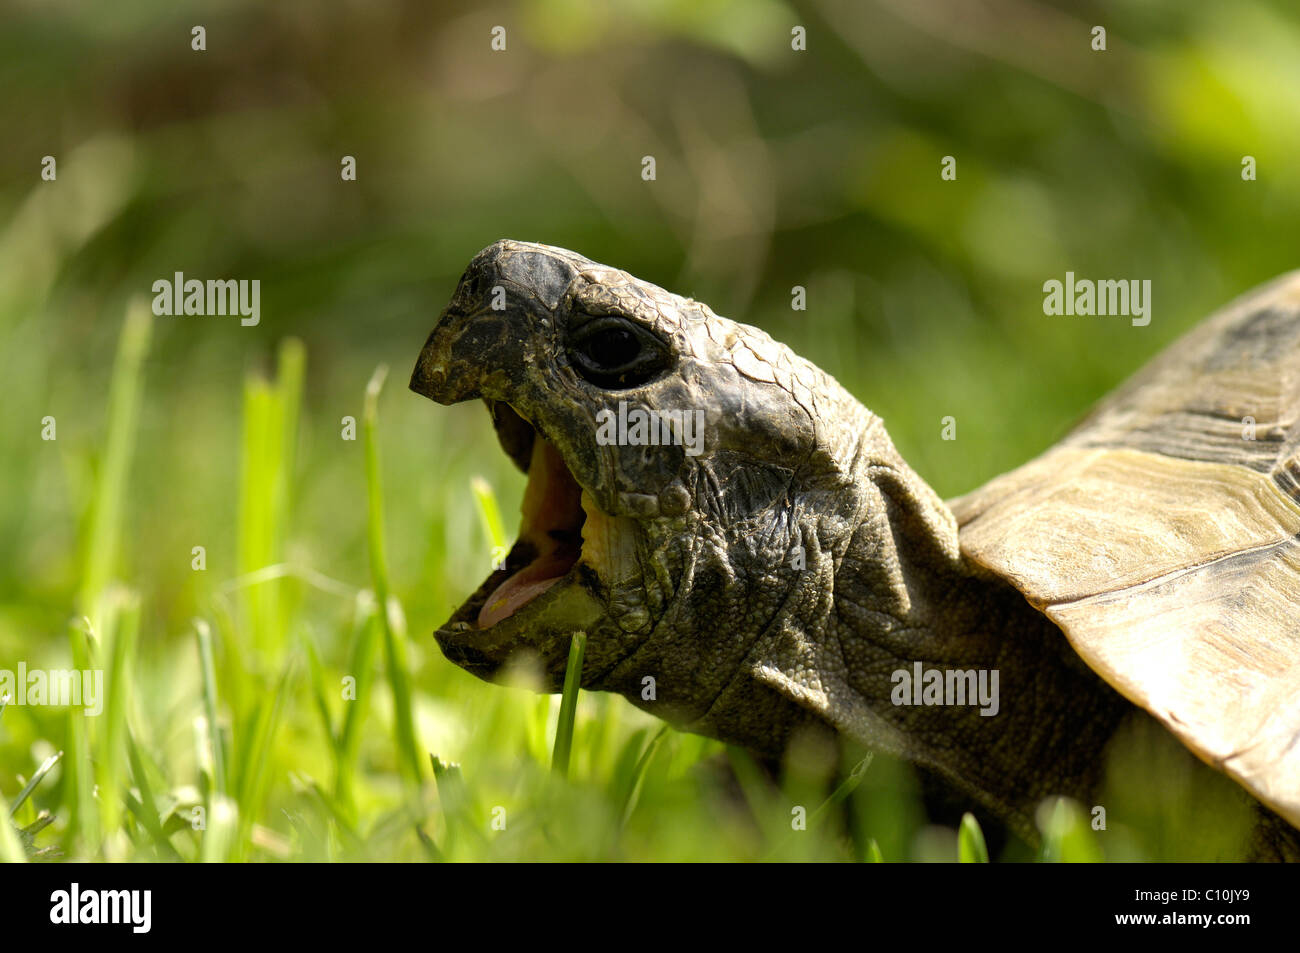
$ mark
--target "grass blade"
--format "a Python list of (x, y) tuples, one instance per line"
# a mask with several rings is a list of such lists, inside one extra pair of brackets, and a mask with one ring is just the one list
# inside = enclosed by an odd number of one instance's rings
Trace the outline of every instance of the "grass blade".
[(280, 477), (276, 487), (279, 525), (282, 530), (288, 527), (292, 498), (290, 490), (293, 484), (297, 454), (298, 431), (305, 371), (305, 347), (298, 338), (286, 338), (280, 344), (277, 362), (277, 393), (280, 410), (282, 442)]
[(337, 800), (351, 811), (355, 809), (353, 789), (361, 738), (360, 731), (370, 704), (370, 690), (374, 673), (373, 660), (375, 644), (380, 639), (381, 623), (373, 595), (368, 590), (357, 594), (354, 621), (355, 638), (347, 672), (354, 678), (355, 697), (346, 704), (337, 750), (335, 789)]
[(850, 796), (860, 783), (874, 759), (874, 753), (867, 753), (853, 768), (845, 779), (832, 793), (813, 813), (809, 819), (808, 825), (811, 829), (821, 817), (832, 807), (840, 803)]
[(286, 663), (277, 682), (274, 694), (259, 705), (251, 734), (251, 741), (243, 758), (245, 766), (240, 779), (237, 802), (239, 813), (238, 837), (234, 845), (234, 860), (244, 860), (254, 821), (261, 809), (265, 796), (267, 777), (267, 766), (272, 745), (294, 677), (296, 660), (291, 657)]
[(440, 803), (450, 837), (455, 828), (462, 820), (469, 807), (469, 797), (460, 766), (455, 763), (446, 762), (431, 753), (430, 758)]
[(200, 847), (200, 861), (206, 863), (224, 862), (230, 855), (238, 826), (238, 811), (232, 799), (224, 795), (217, 795), (210, 800), (210, 807), (206, 814), (206, 826), (204, 830)]
[(139, 798), (129, 797), (126, 804), (153, 840), (160, 851), (166, 855), (166, 859), (172, 861), (179, 860), (180, 856), (163, 830), (160, 821), (160, 816), (143, 759), (128, 724), (126, 731), (126, 742), (129, 766), (135, 787), (139, 792)]
[[(103, 849), (112, 853), (117, 842), (110, 839), (120, 829), (124, 804), (127, 709), (130, 695), (133, 663), (140, 619), (139, 599), (131, 594), (123, 594), (112, 616), (113, 624), (105, 634), (108, 665), (106, 674), (107, 692), (96, 735), (97, 746), (95, 772), (99, 796), (100, 828), (104, 838)], [(113, 855), (105, 859), (119, 859)]]
[(552, 772), (563, 778), (568, 776), (577, 703), (579, 693), (583, 658), (587, 636), (585, 632), (574, 632), (570, 645), (559, 715), (557, 723), (552, 764)]
[(296, 779), (296, 783), (306, 791), (322, 812), (322, 816), (335, 824), (345, 849), (351, 853), (364, 855), (366, 851), (366, 842), (356, 831), (351, 820), (321, 786), (312, 778), (300, 775)]
[(962, 817), (958, 833), (958, 857), (960, 863), (990, 863), (987, 848), (981, 827), (973, 814), (966, 812)]
[(778, 791), (750, 752), (738, 746), (728, 745), (726, 749), (727, 761), (758, 829), (760, 850), (766, 844), (775, 844), (767, 850), (767, 859), (771, 859), (789, 843), (790, 837), (783, 800), (778, 797)]
[(215, 667), (212, 646), (211, 630), (205, 620), (195, 620), (196, 635), (200, 666), (205, 719), (207, 723), (208, 743), (213, 766), (213, 788), (216, 796), (224, 796), (227, 788), (227, 780), (222, 743), (217, 718), (217, 696)]
[[(79, 834), (85, 844), (95, 845), (99, 843), (98, 812), (94, 797), (94, 772), (91, 754), (90, 728), (83, 709), (69, 707), (67, 714), (67, 749), (69, 756), (65, 769), (68, 775), (67, 786), (71, 802), (69, 822), (63, 837), (64, 849), (71, 855)], [(84, 671), (91, 670), (91, 654), (87, 642), (90, 623), (88, 617), (69, 625), (69, 634), (74, 670)]]
[(471, 489), (476, 501), (476, 506), (482, 527), (494, 554), (501, 553), (509, 547), (496, 497), (489, 483), (481, 477), (476, 476), (471, 479)]
[(663, 725), (648, 742), (632, 771), (620, 814), (620, 829), (626, 828), (638, 801), (647, 769), (668, 731), (668, 725)]
[(149, 307), (143, 298), (136, 298), (129, 303), (113, 368), (107, 405), (107, 433), (104, 457), (95, 485), (86, 546), (79, 603), (96, 627), (102, 629), (98, 603), (115, 572), (123, 515), (125, 490), (138, 421), (143, 361), (148, 348), (152, 320)]
[[(128, 305), (111, 376), (107, 403), (105, 451), (93, 490), (84, 550), (78, 603), (91, 631), (105, 630), (103, 596), (116, 571), (124, 509), (124, 498), (138, 420), (142, 381), (142, 369), (150, 338), (152, 315), (144, 298), (134, 298)], [(79, 834), (87, 845), (99, 845), (99, 817), (93, 794), (94, 774), (89, 733), (84, 711), (69, 709), (67, 740), (70, 801), (68, 826), (63, 837), (69, 854)], [(70, 654), (74, 670), (85, 671), (91, 668), (85, 633), (76, 623), (69, 630)]]
[(1087, 816), (1081, 806), (1073, 800), (1058, 797), (1043, 800), (1036, 810), (1036, 822), (1042, 836), (1039, 858), (1041, 863), (1090, 863), (1101, 862), (1104, 858), (1087, 821)]
[(333, 719), (326, 696), (324, 671), (314, 639), (310, 632), (304, 632), (301, 642), (308, 661), (309, 684), (313, 700), (322, 724), (323, 733), (329, 745), (329, 749), (337, 759), (338, 747), (338, 737), (333, 725)]
[(27, 859), (16, 830), (11, 819), (12, 810), (8, 805), (6, 799), (0, 793), (0, 861), (7, 863), (24, 863)]
[[(305, 361), (302, 342), (288, 338), (280, 345), (275, 383), (253, 375), (246, 379), (239, 493), (238, 554), (240, 576), (247, 576), (282, 562), (283, 539), (288, 526)], [(286, 621), (283, 602), (284, 582), (277, 577), (241, 590), (241, 599), (260, 662), (277, 668), (286, 643)]]
[(372, 579), (385, 650), (387, 673), (393, 697), (395, 729), (399, 766), (406, 779), (414, 808), (421, 783), (421, 762), (415, 730), (405, 644), (394, 631), (394, 607), (390, 602), (389, 574), (386, 558), (381, 476), (377, 429), (377, 403), (387, 372), (386, 366), (382, 365), (375, 370), (366, 388), (364, 411), (364, 441), (368, 502), (368, 534)]
[(8, 816), (13, 817), (25, 801), (54, 766), (62, 759), (64, 752), (60, 750), (46, 759), (39, 767), (14, 801), (9, 810)]

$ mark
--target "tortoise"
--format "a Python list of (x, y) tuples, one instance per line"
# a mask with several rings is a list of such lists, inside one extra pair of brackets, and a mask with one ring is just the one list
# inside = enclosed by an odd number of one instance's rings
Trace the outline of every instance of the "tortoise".
[(1189, 784), (1212, 824), (1241, 830), (1216, 856), (1290, 860), (1300, 855), (1300, 373), (1300, 271), (1253, 290), (1191, 330), (1092, 410), (1064, 439), (1037, 458), (958, 499), (944, 501), (902, 460), (880, 420), (827, 374), (756, 328), (715, 315), (707, 306), (561, 248), (504, 239), (475, 255), (419, 355), (409, 386), (441, 405), (482, 398), (505, 453), (528, 475), (519, 538), (504, 561), (434, 635), (447, 658), (483, 679), (498, 680), (523, 655), (534, 660), (546, 691), (560, 691), (572, 634), (587, 633), (581, 687), (614, 692), (674, 725), (777, 759), (800, 737), (837, 737), (908, 760), (1033, 844), (1035, 806), (1054, 794), (1101, 806), (1116, 785), (1131, 794), (1156, 763), (1185, 760), (1170, 785)]

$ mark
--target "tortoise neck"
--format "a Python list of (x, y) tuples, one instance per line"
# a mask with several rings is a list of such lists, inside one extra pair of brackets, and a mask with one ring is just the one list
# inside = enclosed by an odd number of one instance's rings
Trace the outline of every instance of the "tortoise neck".
[[(932, 489), (895, 454), (895, 460), (869, 469), (868, 506), (835, 575), (834, 621), (845, 658), (844, 675), (850, 698), (831, 706), (832, 723), (861, 742), (919, 763), (1008, 821), (1024, 838), (1036, 839), (1032, 812), (1042, 798), (1059, 793), (1086, 801), (1100, 782), (1101, 752), (1131, 707), (1077, 658), (1060, 630), (1010, 585), (963, 558), (955, 516)], [(1063, 728), (1062, 712), (1069, 712), (1069, 730)]]

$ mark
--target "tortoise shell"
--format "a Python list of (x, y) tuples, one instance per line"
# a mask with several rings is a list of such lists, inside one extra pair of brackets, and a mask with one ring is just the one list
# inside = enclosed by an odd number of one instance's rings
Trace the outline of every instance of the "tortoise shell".
[(1059, 627), (1085, 662), (1128, 699), (1150, 712), (1203, 760), (1236, 780), (1292, 823), (1300, 827), (1300, 272), (1294, 272), (1240, 298), (1186, 334), (1097, 406), (1066, 438), (1033, 461), (950, 503), (958, 519), (963, 553), (1008, 580)]

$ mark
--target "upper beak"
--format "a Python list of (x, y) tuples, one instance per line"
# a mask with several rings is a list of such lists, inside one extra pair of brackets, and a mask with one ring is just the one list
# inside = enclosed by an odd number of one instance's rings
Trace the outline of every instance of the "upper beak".
[(481, 251), (466, 270), (449, 305), (439, 318), (418, 359), (409, 384), (412, 390), (441, 404), (451, 404), (481, 396), (509, 401), (508, 391), (523, 380), (527, 341), (533, 336), (536, 322), (555, 310), (581, 264), (589, 262), (565, 250), (502, 240)]
[(442, 404), (451, 404), (467, 398), (458, 397), (446, 387), (450, 362), (447, 344), (447, 334), (439, 334), (446, 319), (445, 313), (430, 335), (419, 355), (411, 377), (409, 386), (412, 391)]
[(489, 309), (468, 313), (449, 308), (440, 318), (418, 357), (410, 382), (411, 390), (441, 404), (448, 405), (482, 396), (507, 401), (513, 385), (524, 370), (524, 356), (528, 317), (514, 309), (498, 311)]

